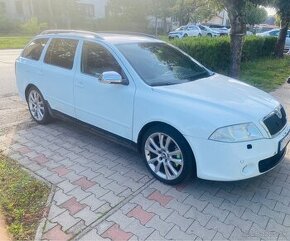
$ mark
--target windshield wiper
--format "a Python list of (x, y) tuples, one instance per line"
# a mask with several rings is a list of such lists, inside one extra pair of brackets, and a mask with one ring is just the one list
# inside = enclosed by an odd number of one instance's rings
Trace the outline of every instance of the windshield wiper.
[(172, 82), (158, 82), (150, 84), (150, 86), (154, 86), (152, 87), (157, 86), (165, 86), (177, 84), (178, 83)]
[(188, 79), (192, 81), (195, 80), (202, 78), (209, 77), (210, 75), (211, 74), (207, 71), (205, 71), (200, 73), (199, 73), (195, 75), (185, 77), (184, 79)]

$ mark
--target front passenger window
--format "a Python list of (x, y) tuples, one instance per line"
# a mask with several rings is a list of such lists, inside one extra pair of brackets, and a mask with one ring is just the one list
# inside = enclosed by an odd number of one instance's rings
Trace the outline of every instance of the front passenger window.
[(105, 48), (99, 44), (94, 43), (90, 42), (84, 42), (82, 53), (82, 55), (81, 72), (90, 75), (97, 77), (98, 77), (104, 72), (110, 71), (114, 71), (120, 74), (124, 80), (124, 75), (122, 69), (112, 54)]

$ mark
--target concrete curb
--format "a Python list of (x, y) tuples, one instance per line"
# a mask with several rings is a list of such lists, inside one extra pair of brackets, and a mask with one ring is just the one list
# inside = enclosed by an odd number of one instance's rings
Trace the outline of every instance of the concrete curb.
[(40, 241), (42, 240), (43, 232), (44, 229), (46, 224), (47, 220), (48, 213), (53, 199), (53, 197), (55, 193), (56, 188), (52, 185), (51, 186), (51, 190), (47, 200), (45, 207), (47, 210), (44, 216), (41, 220), (36, 231), (36, 232), (34, 240), (36, 241)]

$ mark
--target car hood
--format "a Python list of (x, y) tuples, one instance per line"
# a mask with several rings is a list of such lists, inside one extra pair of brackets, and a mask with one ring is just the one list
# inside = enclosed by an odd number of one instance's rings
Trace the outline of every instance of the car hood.
[(174, 101), (188, 108), (192, 107), (195, 111), (199, 111), (200, 115), (204, 114), (207, 118), (212, 114), (216, 122), (217, 116), (224, 117), (222, 123), (227, 124), (232, 124), (244, 122), (259, 122), (279, 105), (279, 102), (271, 96), (263, 91), (244, 83), (222, 75), (214, 74), (213, 76), (182, 84), (165, 86), (161, 86), (156, 88), (154, 86), (154, 91), (167, 94), (164, 96), (176, 97)]

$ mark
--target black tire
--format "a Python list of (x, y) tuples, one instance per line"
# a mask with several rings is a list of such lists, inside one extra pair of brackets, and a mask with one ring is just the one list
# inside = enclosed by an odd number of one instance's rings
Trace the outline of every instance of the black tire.
[[(141, 150), (144, 162), (148, 169), (152, 174), (155, 178), (162, 182), (170, 185), (174, 185), (180, 183), (185, 179), (190, 176), (196, 176), (196, 168), (194, 156), (190, 147), (188, 143), (184, 137), (175, 129), (169, 126), (165, 125), (157, 125), (148, 129), (144, 134), (142, 138), (141, 146)], [(180, 172), (179, 176), (174, 179), (169, 179), (161, 177), (154, 172), (151, 168), (146, 158), (152, 158), (148, 156), (154, 153), (148, 154), (148, 150), (146, 150), (146, 143), (149, 137), (152, 137), (156, 133), (163, 133), (171, 138), (178, 146), (181, 151), (181, 155), (183, 160), (183, 166)], [(162, 168), (163, 166), (164, 174), (166, 177), (164, 164), (161, 164)], [(172, 163), (176, 167), (176, 163)]]
[[(39, 90), (35, 87), (33, 86), (34, 87), (30, 87), (27, 93), (26, 99), (27, 99), (28, 108), (32, 117), (38, 124), (45, 125), (51, 122), (52, 118), (50, 114), (49, 108), (47, 104), (47, 103), (43, 97), (43, 96)], [(43, 108), (43, 117), (41, 118), (36, 118), (34, 112), (33, 114), (32, 108), (30, 102), (31, 104), (30, 95), (33, 93), (37, 93), (39, 96), (39, 100), (44, 104), (40, 106), (44, 107)]]
[(189, 35), (185, 33), (183, 36), (185, 38), (189, 37), (187, 36)]
[(201, 33), (200, 35), (199, 33), (198, 37), (202, 37)]
[(207, 36), (209, 37), (213, 37), (211, 33), (208, 33)]

